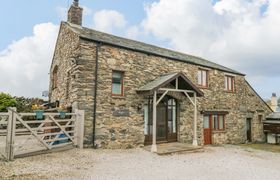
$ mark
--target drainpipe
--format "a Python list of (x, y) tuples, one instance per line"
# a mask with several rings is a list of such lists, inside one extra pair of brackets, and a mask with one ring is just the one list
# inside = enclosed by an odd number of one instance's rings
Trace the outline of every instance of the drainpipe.
[(98, 77), (98, 70), (99, 62), (99, 58), (98, 53), (99, 55), (99, 49), (101, 45), (101, 43), (97, 43), (96, 48), (96, 59), (95, 63), (96, 61), (95, 68), (95, 80), (94, 93), (94, 97), (93, 114), (93, 148), (95, 148), (96, 150), (97, 147), (95, 143), (95, 139), (96, 123), (96, 117), (97, 101), (97, 93)]

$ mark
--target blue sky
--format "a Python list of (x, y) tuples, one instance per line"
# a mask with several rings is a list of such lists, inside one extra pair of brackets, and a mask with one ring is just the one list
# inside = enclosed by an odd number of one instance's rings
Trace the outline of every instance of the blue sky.
[[(280, 73), (279, 69), (280, 65), (280, 32), (280, 4), (279, 0), (193, 0), (84, 0), (80, 0), (80, 5), (84, 7), (83, 26), (85, 26), (117, 35), (169, 48), (208, 59), (246, 74), (246, 78), (263, 98), (270, 98), (272, 91), (280, 95)], [(26, 1), (18, 0), (1, 1), (2, 8), (0, 12), (1, 20), (0, 47), (0, 90), (15, 95), (33, 96), (40, 97), (41, 92), (48, 89), (48, 73), (60, 21), (66, 19), (66, 13), (73, 0), (30, 0)]]
[[(32, 35), (32, 27), (37, 24), (47, 22), (52, 22), (55, 24), (59, 24), (62, 18), (58, 15), (57, 8), (61, 8), (63, 7), (68, 8), (72, 4), (72, 0), (30, 0), (26, 1), (20, 0), (9, 0), (1, 2), (1, 6), (4, 7), (0, 12), (1, 20), (2, 27), (7, 27), (1, 29), (0, 46), (0, 50), (4, 49), (11, 43), (23, 37), (27, 36)], [(94, 12), (103, 9), (113, 9), (120, 12), (125, 15), (129, 23), (139, 23), (143, 18), (145, 14), (144, 9), (144, 4), (154, 2), (151, 0), (118, 0), (116, 3), (116, 0), (80, 0), (82, 5), (91, 8)], [(89, 16), (85, 16), (84, 23), (89, 24), (91, 20)]]

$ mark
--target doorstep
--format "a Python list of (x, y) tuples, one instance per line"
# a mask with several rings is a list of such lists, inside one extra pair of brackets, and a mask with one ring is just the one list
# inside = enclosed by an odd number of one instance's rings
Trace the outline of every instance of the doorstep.
[[(201, 152), (203, 151), (203, 147), (201, 146), (194, 146), (190, 144), (175, 142), (171, 143), (169, 143), (157, 144), (157, 152), (155, 152), (159, 155), (166, 155), (175, 153), (192, 152)], [(149, 146), (144, 146), (143, 148), (148, 151), (151, 151), (151, 145), (147, 145)]]

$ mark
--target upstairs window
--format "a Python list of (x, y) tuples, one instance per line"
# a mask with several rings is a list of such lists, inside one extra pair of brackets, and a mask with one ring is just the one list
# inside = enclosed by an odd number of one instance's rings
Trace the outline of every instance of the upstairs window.
[(52, 74), (52, 89), (58, 88), (57, 87), (57, 85), (58, 81), (57, 83), (58, 79), (58, 66), (55, 66)]
[(202, 87), (208, 87), (208, 72), (207, 70), (199, 69), (197, 75), (197, 84)]
[(119, 71), (113, 71), (112, 74), (112, 95), (115, 96), (122, 96), (124, 95), (123, 88), (123, 79), (124, 73)]
[(234, 92), (234, 78), (235, 77), (226, 75), (225, 78), (225, 90), (229, 92)]

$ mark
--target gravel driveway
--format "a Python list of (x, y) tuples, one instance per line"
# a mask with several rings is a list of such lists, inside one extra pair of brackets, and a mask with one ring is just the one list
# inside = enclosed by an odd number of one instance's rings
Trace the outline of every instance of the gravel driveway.
[(226, 146), (222, 147), (205, 147), (204, 152), (177, 154), (162, 156), (156, 155), (141, 149), (123, 150), (99, 150), (87, 149), (81, 150), (75, 149), (68, 151), (57, 153), (30, 157), (22, 159), (17, 159), (13, 162), (8, 163), (0, 161), (0, 178), (23, 179), (88, 179), (101, 180), (106, 179), (110, 180), (117, 179), (124, 180), (143, 179), (164, 180), (197, 179), (201, 180), (206, 179), (211, 179), (215, 180), (220, 179), (235, 180), (246, 179), (262, 180), (279, 179), (280, 175), (280, 153), (275, 153), (250, 149), (242, 148), (238, 146)]

